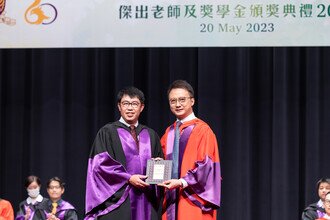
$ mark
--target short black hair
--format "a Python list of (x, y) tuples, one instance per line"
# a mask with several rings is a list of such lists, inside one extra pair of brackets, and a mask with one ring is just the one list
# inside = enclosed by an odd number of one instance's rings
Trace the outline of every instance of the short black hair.
[(137, 97), (143, 105), (145, 101), (144, 93), (136, 87), (130, 86), (131, 87), (126, 87), (119, 91), (117, 95), (117, 102), (120, 103), (123, 96), (126, 95), (127, 95), (132, 98)]
[(40, 178), (34, 175), (31, 175), (27, 177), (24, 184), (25, 188), (28, 188), (31, 183), (35, 182), (40, 186), (41, 186), (41, 182)]
[(178, 88), (187, 90), (189, 92), (190, 96), (190, 97), (194, 98), (194, 91), (192, 87), (187, 81), (183, 80), (175, 80), (175, 81), (171, 83), (168, 89), (167, 94), (169, 97), (169, 93), (170, 93), (172, 89), (178, 89)]
[(51, 182), (53, 181), (57, 181), (62, 189), (64, 188), (65, 183), (58, 177), (54, 177), (50, 179), (49, 179), (47, 183), (47, 188), (49, 188)]
[(322, 178), (317, 182), (316, 186), (317, 184), (317, 192), (319, 188), (321, 183), (328, 183), (330, 186), (330, 178)]

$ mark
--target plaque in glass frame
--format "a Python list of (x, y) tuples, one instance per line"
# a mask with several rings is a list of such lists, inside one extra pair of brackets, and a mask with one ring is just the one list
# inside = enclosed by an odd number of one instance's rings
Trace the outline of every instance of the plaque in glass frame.
[(146, 175), (148, 176), (145, 183), (154, 184), (162, 183), (163, 181), (171, 179), (172, 165), (172, 161), (170, 160), (148, 160), (147, 163)]

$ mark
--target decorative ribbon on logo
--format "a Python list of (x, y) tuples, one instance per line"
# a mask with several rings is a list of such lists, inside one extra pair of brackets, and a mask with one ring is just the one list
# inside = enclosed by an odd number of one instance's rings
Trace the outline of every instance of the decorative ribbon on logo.
[(8, 25), (12, 26), (16, 24), (16, 20), (5, 16), (6, 12), (3, 10), (5, 10), (6, 0), (0, 0), (0, 24), (3, 23), (7, 25)]
[(6, 0), (0, 0), (0, 14), (1, 16), (5, 8)]
[[(40, 24), (47, 25), (52, 23), (56, 20), (57, 16), (57, 10), (53, 5), (48, 3), (40, 4), (41, 0), (35, 0), (28, 8), (25, 13), (25, 19), (29, 24), (33, 24), (40, 25)], [(49, 7), (54, 11), (53, 15), (49, 16), (47, 16), (43, 10), (43, 7)], [(33, 20), (34, 19), (31, 20), (31, 16), (33, 18), (37, 18)]]

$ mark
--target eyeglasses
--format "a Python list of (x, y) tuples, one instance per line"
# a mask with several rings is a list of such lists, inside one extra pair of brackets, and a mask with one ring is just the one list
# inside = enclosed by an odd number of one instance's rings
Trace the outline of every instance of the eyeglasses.
[(127, 107), (131, 106), (136, 109), (137, 108), (139, 107), (140, 103), (135, 101), (133, 102), (123, 101), (125, 102), (121, 102), (121, 105), (126, 108), (129, 108)]
[(178, 104), (184, 105), (188, 99), (190, 99), (193, 97), (178, 97), (180, 98), (169, 99), (170, 106), (171, 105), (176, 105), (178, 101), (180, 103)]
[(48, 189), (60, 189), (62, 187), (60, 186), (49, 186)]
[(330, 205), (330, 200), (325, 200), (325, 202), (323, 202), (327, 205)]

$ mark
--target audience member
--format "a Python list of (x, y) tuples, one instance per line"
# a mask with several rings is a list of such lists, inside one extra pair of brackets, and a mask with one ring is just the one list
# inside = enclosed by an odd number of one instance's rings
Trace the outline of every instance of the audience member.
[(20, 203), (19, 206), (19, 210), (16, 217), (16, 220), (38, 220), (42, 219), (42, 213), (43, 215), (41, 208), (42, 203), (47, 202), (47, 199), (43, 198), (43, 197), (40, 193), (41, 182), (39, 178), (39, 177), (33, 175), (26, 177), (25, 186), (28, 194), (28, 198)]
[(13, 220), (14, 218), (14, 214), (12, 206), (10, 202), (6, 200), (0, 198), (0, 220)]
[(65, 185), (60, 178), (56, 177), (53, 177), (48, 181), (47, 186), (47, 192), (49, 196), (49, 198), (48, 202), (44, 203), (45, 206), (43, 208), (45, 216), (47, 220), (78, 220), (78, 218), (77, 213), (75, 209), (69, 202), (65, 201), (62, 198), (62, 194), (63, 196), (65, 190), (64, 185)]
[(318, 197), (319, 195), (320, 200), (316, 203), (311, 204), (305, 208), (305, 209), (302, 214), (302, 220), (314, 220), (319, 218), (323, 218), (325, 215), (325, 211), (324, 206), (325, 198), (328, 192), (330, 192), (330, 179), (328, 178), (321, 178), (317, 183)]
[(330, 220), (330, 193), (329, 191), (326, 195), (324, 203), (324, 206), (326, 214), (323, 217), (323, 218), (316, 219), (319, 220)]

